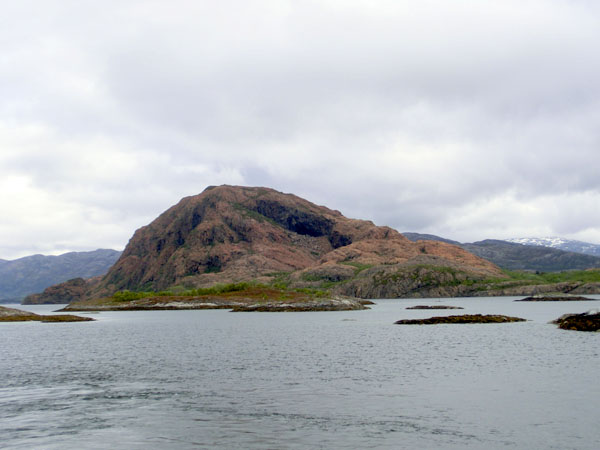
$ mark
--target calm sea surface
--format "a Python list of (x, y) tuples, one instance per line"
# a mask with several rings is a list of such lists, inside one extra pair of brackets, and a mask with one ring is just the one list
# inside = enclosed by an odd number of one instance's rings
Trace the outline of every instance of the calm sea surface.
[[(232, 313), (224, 310), (195, 311), (101, 312), (92, 323), (0, 323), (0, 447), (13, 449), (182, 449), (209, 448), (244, 449), (501, 449), (600, 449), (600, 333), (566, 332), (547, 322), (565, 313), (600, 308), (600, 302), (515, 303), (513, 298), (463, 298), (459, 299), (381, 300), (368, 311), (304, 313)], [(392, 325), (396, 319), (459, 313), (500, 313), (527, 318), (529, 322), (505, 324), (410, 326)], [(409, 311), (406, 306), (436, 303), (464, 306), (464, 311)], [(57, 306), (16, 306), (45, 314)]]

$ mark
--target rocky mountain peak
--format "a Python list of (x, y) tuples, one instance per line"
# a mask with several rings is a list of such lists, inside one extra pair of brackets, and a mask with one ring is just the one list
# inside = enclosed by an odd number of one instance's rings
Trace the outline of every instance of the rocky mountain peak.
[(274, 273), (329, 269), (342, 263), (379, 264), (393, 264), (405, 262), (416, 256), (447, 258), (481, 272), (499, 274), (498, 269), (493, 264), (475, 257), (462, 249), (448, 244), (427, 242), (413, 243), (392, 228), (376, 226), (370, 221), (346, 218), (338, 211), (314, 204), (293, 194), (287, 194), (265, 187), (224, 186), (210, 187), (200, 194), (184, 198), (148, 225), (137, 230), (120, 258), (100, 283), (99, 292), (106, 293), (124, 289), (147, 289), (160, 290), (175, 286), (194, 287), (223, 282), (247, 280), (268, 280)]

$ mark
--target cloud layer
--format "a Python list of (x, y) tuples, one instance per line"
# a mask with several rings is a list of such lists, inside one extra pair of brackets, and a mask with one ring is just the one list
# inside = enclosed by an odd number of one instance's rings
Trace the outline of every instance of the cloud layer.
[(536, 235), (559, 235), (600, 243), (600, 187), (596, 168), (600, 145), (600, 53), (600, 7), (595, 2), (547, 0), (489, 2), (473, 1), (222, 1), (23, 1), (6, 6), (0, 21), (0, 207), (0, 258), (106, 247), (122, 248), (137, 227), (144, 225), (183, 196), (197, 194), (210, 184), (266, 185), (342, 211), (347, 216), (370, 219), (406, 231), (428, 232), (463, 241)]

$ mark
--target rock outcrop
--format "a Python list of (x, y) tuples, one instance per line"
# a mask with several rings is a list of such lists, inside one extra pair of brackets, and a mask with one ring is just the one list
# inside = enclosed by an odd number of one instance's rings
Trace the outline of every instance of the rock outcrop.
[(405, 309), (410, 310), (438, 310), (457, 309), (463, 309), (465, 308), (455, 306), (445, 305), (416, 305), (414, 306), (405, 308)]
[(581, 296), (571, 295), (564, 295), (556, 294), (552, 295), (548, 295), (536, 295), (517, 300), (514, 301), (519, 302), (554, 302), (577, 301), (595, 301), (597, 300)]
[(87, 317), (82, 317), (68, 314), (54, 315), (39, 315), (31, 312), (10, 308), (0, 306), (0, 322), (23, 322), (28, 321), (51, 322), (71, 322), (94, 321), (94, 319)]
[(558, 324), (559, 328), (567, 330), (584, 331), (589, 331), (596, 332), (600, 331), (600, 311), (596, 309), (580, 314), (566, 314), (551, 323)]
[(475, 314), (473, 315), (466, 315), (444, 316), (433, 317), (425, 319), (405, 319), (396, 321), (395, 324), (410, 325), (420, 325), (443, 324), (459, 324), (482, 323), (497, 323), (518, 322), (527, 321), (521, 318), (501, 315), (487, 315)]

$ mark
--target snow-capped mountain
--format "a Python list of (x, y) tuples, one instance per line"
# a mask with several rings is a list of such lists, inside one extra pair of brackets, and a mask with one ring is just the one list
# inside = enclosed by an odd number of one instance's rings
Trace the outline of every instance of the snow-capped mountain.
[(557, 237), (546, 237), (544, 238), (520, 238), (506, 239), (506, 241), (526, 245), (541, 246), (554, 248), (562, 250), (591, 255), (600, 257), (600, 245), (591, 243)]

